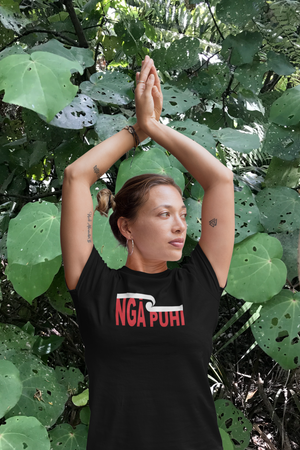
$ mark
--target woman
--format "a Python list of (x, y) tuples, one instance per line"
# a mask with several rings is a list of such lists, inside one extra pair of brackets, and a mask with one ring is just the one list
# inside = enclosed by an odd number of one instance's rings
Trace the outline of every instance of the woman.
[[(137, 87), (135, 93), (137, 122), (133, 130), (125, 129), (95, 147), (66, 168), (63, 187), (61, 238), (66, 282), (73, 298), (85, 350), (89, 379), (91, 416), (87, 450), (223, 450), (207, 376), (207, 371), (211, 350), (211, 338), (217, 322), (220, 297), (226, 282), (234, 244), (234, 196), (232, 172), (197, 143), (158, 121), (162, 107), (162, 96), (159, 79), (152, 60), (147, 55), (142, 65), (141, 73), (137, 73)], [(186, 211), (180, 188), (168, 177), (145, 175), (128, 180), (115, 197), (106, 189), (98, 195), (98, 210), (106, 215), (110, 206), (114, 209), (110, 221), (115, 237), (129, 250), (126, 265), (118, 270), (108, 269), (93, 245), (91, 232), (93, 212), (90, 186), (139, 140), (143, 141), (148, 135), (177, 158), (203, 187), (205, 192), (202, 207), (202, 229), (200, 241), (193, 251), (190, 260), (181, 268), (169, 270), (166, 262), (180, 260), (186, 235)]]

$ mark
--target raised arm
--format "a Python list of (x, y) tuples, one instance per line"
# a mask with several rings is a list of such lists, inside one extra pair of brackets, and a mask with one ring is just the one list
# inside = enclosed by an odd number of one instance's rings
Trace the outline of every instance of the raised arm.
[[(91, 252), (93, 246), (92, 233), (93, 217), (94, 213), (92, 199), (90, 192), (91, 185), (95, 182), (122, 156), (134, 146), (134, 138), (127, 130), (123, 130), (97, 145), (66, 168), (64, 172), (64, 177), (62, 193), (61, 236), (61, 243), (65, 274), (66, 281), (69, 288), (74, 290), (84, 266)], [(150, 73), (154, 76), (156, 105), (157, 113), (160, 114), (161, 110), (159, 105), (160, 89), (159, 80), (151, 59), (148, 56), (143, 63), (141, 73), (137, 75), (137, 81), (147, 81)], [(148, 135), (140, 128), (138, 122), (134, 127), (141, 143)], [(145, 89), (146, 83), (138, 84), (140, 94)]]
[(173, 129), (155, 121), (150, 113), (154, 103), (151, 94), (151, 84), (155, 80), (150, 76), (144, 95), (143, 109), (139, 98), (137, 98), (136, 105), (137, 117), (139, 124), (148, 135), (155, 141), (166, 149), (178, 159), (190, 173), (201, 185), (205, 192), (202, 206), (201, 233), (199, 244), (209, 260), (216, 273), (220, 286), (225, 287), (233, 250), (235, 231), (234, 198), (233, 173), (203, 147), (191, 139)]

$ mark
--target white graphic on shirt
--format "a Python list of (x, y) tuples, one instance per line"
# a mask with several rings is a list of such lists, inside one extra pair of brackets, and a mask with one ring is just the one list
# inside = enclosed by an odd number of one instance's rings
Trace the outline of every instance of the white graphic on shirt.
[(151, 295), (144, 294), (138, 293), (119, 293), (116, 297), (120, 299), (124, 298), (128, 298), (143, 299), (148, 300), (150, 301), (145, 304), (145, 306), (148, 312), (160, 312), (179, 311), (183, 311), (183, 305), (175, 306), (165, 306), (157, 307), (159, 306), (154, 306), (156, 302), (155, 298)]

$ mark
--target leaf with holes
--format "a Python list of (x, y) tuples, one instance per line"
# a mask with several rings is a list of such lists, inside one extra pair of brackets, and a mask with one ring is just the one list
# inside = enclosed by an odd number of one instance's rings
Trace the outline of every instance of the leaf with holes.
[(187, 119), (183, 121), (173, 121), (169, 122), (168, 126), (180, 132), (191, 139), (198, 143), (215, 156), (215, 150), (216, 142), (213, 137), (211, 130), (205, 125), (202, 125), (190, 119)]
[(273, 123), (269, 125), (263, 144), (262, 150), (272, 155), (282, 159), (286, 161), (290, 161), (300, 157), (300, 127), (286, 127), (277, 125)]
[[(49, 427), (53, 426), (63, 411), (68, 397), (67, 391), (64, 386), (58, 382), (54, 369), (48, 366), (44, 365), (40, 359), (32, 354), (28, 353), (15, 352), (10, 354), (10, 360), (16, 365), (20, 372), (20, 377), (23, 384), (23, 391), (19, 401), (6, 415), (6, 418), (14, 416), (24, 415), (36, 417), (44, 426)], [(12, 347), (11, 343), (8, 344)]]
[(104, 114), (100, 114), (97, 119), (95, 126), (95, 130), (101, 140), (103, 141), (107, 139), (123, 129), (124, 127), (128, 125), (128, 121), (125, 116), (121, 114), (109, 115)]
[(258, 135), (254, 133), (247, 133), (243, 131), (229, 128), (225, 128), (217, 131), (213, 129), (212, 133), (215, 139), (220, 141), (224, 146), (243, 153), (248, 153), (251, 151), (260, 147), (260, 141)]
[(72, 101), (77, 92), (77, 87), (70, 82), (71, 69), (75, 70), (82, 74), (83, 70), (79, 63), (48, 52), (35, 52), (30, 55), (24, 54), (10, 55), (0, 61), (0, 88), (5, 90), (3, 101), (25, 107), (45, 116), (48, 122), (52, 120), (56, 113), (60, 111)]
[(19, 371), (15, 365), (9, 360), (1, 359), (0, 362), (0, 390), (1, 394), (0, 413), (0, 419), (19, 401), (23, 389), (23, 385), (21, 380)]
[(200, 41), (198, 38), (186, 37), (186, 36), (180, 39), (175, 39), (167, 50), (165, 57), (166, 59), (166, 70), (186, 70), (198, 63), (199, 63), (199, 55), (201, 52), (200, 45)]
[(73, 367), (66, 368), (66, 367), (57, 366), (55, 367), (55, 371), (57, 378), (58, 382), (63, 385), (66, 389), (69, 395), (72, 395), (77, 393), (79, 383), (83, 383), (84, 381), (84, 377), (80, 369)]
[(51, 121), (50, 124), (57, 127), (68, 129), (81, 129), (85, 127), (91, 127), (96, 123), (98, 115), (98, 111), (96, 103), (92, 99), (86, 95), (82, 94), (77, 94), (71, 103), (65, 107), (62, 111), (58, 112), (55, 116)]
[(189, 90), (182, 91), (174, 87), (165, 84), (161, 86), (162, 91), (164, 99), (163, 104), (162, 116), (169, 115), (174, 115), (181, 114), (185, 112), (195, 105), (199, 104), (200, 99)]
[(300, 197), (297, 191), (284, 186), (280, 186), (275, 188), (266, 188), (261, 190), (256, 196), (256, 202), (261, 214), (261, 222), (267, 232), (283, 232), (292, 231), (300, 228)]
[(255, 303), (262, 303), (268, 301), (281, 290), (286, 281), (287, 270), (285, 264), (281, 259), (283, 252), (281, 244), (279, 240), (264, 233), (258, 233), (250, 237), (235, 245), (233, 251), (226, 290), (229, 294), (239, 299)]
[[(227, 87), (230, 80), (230, 72), (227, 66), (223, 64), (211, 64), (207, 67), (203, 68), (199, 71), (198, 75), (192, 78), (190, 84), (190, 89), (197, 92), (201, 96), (205, 96), (205, 98), (215, 100), (213, 101), (222, 100), (222, 95), (225, 91)], [(213, 111), (216, 111), (216, 107)]]
[(289, 290), (282, 290), (279, 294), (262, 306), (258, 320), (252, 326), (252, 330), (255, 338), (260, 347), (286, 370), (293, 370), (300, 366), (300, 292), (293, 292)]
[(22, 353), (31, 353), (35, 341), (37, 337), (30, 334), (24, 331), (20, 328), (14, 325), (0, 323), (0, 359), (5, 359), (10, 360), (11, 355), (17, 352)]
[(230, 63), (237, 66), (244, 64), (248, 64), (252, 63), (254, 56), (258, 51), (261, 46), (262, 42), (262, 35), (258, 32), (254, 32), (244, 31), (236, 35), (229, 35), (222, 43), (222, 48), (221, 55), (226, 59), (230, 59)]
[(63, 450), (86, 450), (88, 432), (88, 428), (86, 425), (80, 424), (73, 428), (70, 424), (64, 423), (59, 425), (52, 429), (49, 433), (50, 440), (52, 449), (56, 448), (60, 448)]
[(264, 186), (272, 188), (272, 187), (283, 186), (291, 188), (296, 188), (300, 183), (300, 157), (294, 160), (290, 161), (285, 161), (275, 156), (271, 160), (266, 175), (264, 179)]
[(235, 450), (235, 447), (233, 443), (230, 438), (229, 434), (221, 428), (219, 428), (220, 435), (221, 435), (223, 450)]
[(90, 81), (85, 81), (81, 83), (80, 88), (82, 93), (87, 95), (93, 99), (99, 101), (103, 105), (115, 105), (121, 106), (129, 104), (135, 98), (132, 90), (133, 86), (133, 83), (130, 77), (120, 72), (115, 71), (115, 72), (108, 71), (106, 72), (97, 72), (90, 77)]
[(236, 449), (245, 450), (249, 444), (250, 438), (250, 434), (252, 429), (252, 425), (250, 421), (245, 417), (243, 413), (239, 410), (228, 400), (223, 399), (215, 400), (215, 405), (217, 416), (218, 424), (219, 428), (220, 428), (227, 432), (232, 440), (237, 443)]
[(123, 185), (128, 179), (141, 174), (148, 173), (155, 173), (157, 174), (171, 176), (183, 191), (185, 185), (183, 173), (174, 167), (171, 167), (169, 157), (159, 149), (155, 147), (146, 152), (144, 151), (137, 152), (133, 159), (131, 158), (123, 161), (120, 165), (116, 182), (116, 193), (120, 190)]
[(7, 246), (8, 250), (8, 264), (32, 265), (52, 260), (61, 254), (60, 239), (59, 233), (60, 227), (60, 215), (54, 203), (43, 202), (27, 203), (16, 217), (10, 221), (8, 232)]
[(260, 14), (265, 5), (265, 0), (253, 0), (249, 2), (248, 0), (223, 0), (217, 4), (216, 11), (217, 17), (220, 21), (225, 23), (234, 25), (240, 28), (247, 24), (254, 17)]
[(19, 264), (9, 263), (6, 268), (5, 273), (7, 277), (12, 283), (16, 292), (30, 303), (32, 303), (32, 300), (47, 291), (52, 282), (53, 279), (61, 266), (62, 259), (60, 255), (53, 259), (36, 264)]
[(295, 261), (297, 261), (298, 255), (298, 246), (299, 236), (300, 230), (298, 229), (292, 232), (278, 233), (272, 235), (277, 238), (281, 242), (283, 249), (283, 255), (282, 259), (287, 267), (287, 278), (291, 281), (298, 276), (298, 268), (296, 263), (295, 265)]
[(259, 61), (254, 61), (250, 64), (245, 64), (240, 66), (236, 68), (235, 73), (235, 79), (243, 86), (247, 89), (251, 91), (255, 94), (259, 94), (261, 89), (263, 85), (263, 79), (264, 75), (269, 69), (267, 63), (262, 63)]
[(300, 122), (300, 85), (291, 88), (286, 90), (279, 99), (275, 100), (271, 107), (270, 112), (270, 121), (275, 123), (279, 125), (287, 126), (291, 126), (296, 125)]
[(244, 185), (241, 191), (234, 191), (235, 203), (235, 244), (241, 242), (246, 238), (258, 232), (263, 232), (264, 230), (260, 222), (260, 213), (258, 208), (256, 204), (255, 198), (250, 188), (244, 183), (240, 183)]
[(18, 416), (6, 420), (5, 424), (0, 426), (0, 450), (15, 449), (17, 450), (29, 448), (28, 449), (50, 450), (50, 443), (47, 431), (43, 425), (34, 417)]
[(64, 269), (65, 268), (61, 267), (55, 276), (50, 286), (45, 295), (47, 296), (51, 305), (58, 311), (65, 314), (69, 315), (73, 315), (75, 311), (74, 310), (73, 302), (69, 292), (66, 285), (64, 273)]

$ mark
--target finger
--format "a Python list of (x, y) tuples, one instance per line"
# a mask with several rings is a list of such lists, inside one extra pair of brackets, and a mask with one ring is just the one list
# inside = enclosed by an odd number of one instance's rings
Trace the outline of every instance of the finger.
[(155, 85), (159, 91), (160, 93), (161, 91), (161, 86), (160, 79), (158, 75), (157, 71), (154, 65), (153, 65), (151, 69), (151, 73), (153, 73), (155, 77)]
[(150, 74), (148, 78), (146, 83), (145, 90), (146, 95), (152, 94), (152, 89), (154, 85), (155, 79), (154, 75), (152, 74)]
[[(146, 61), (145, 59), (145, 62), (141, 70), (139, 80), (140, 81), (146, 82), (150, 73), (151, 68), (153, 65), (153, 60), (149, 58), (148, 60), (148, 57)], [(139, 84), (141, 84), (140, 82)]]

